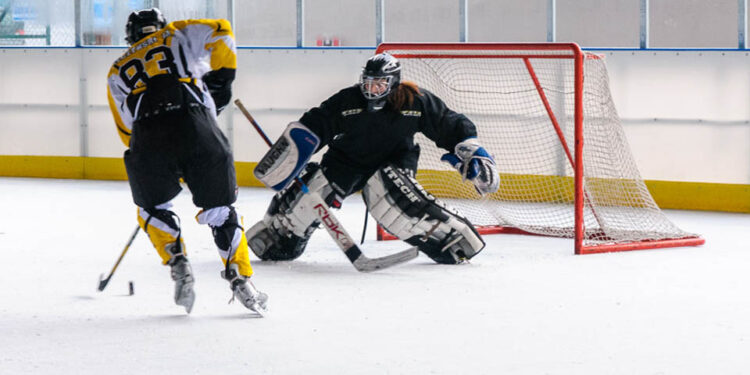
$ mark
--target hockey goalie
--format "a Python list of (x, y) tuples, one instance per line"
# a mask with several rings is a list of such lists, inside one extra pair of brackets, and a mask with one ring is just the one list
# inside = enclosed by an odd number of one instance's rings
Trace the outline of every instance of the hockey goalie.
[[(485, 243), (473, 226), (465, 217), (435, 198), (422, 188), (415, 178), (420, 149), (414, 141), (414, 134), (422, 133), (447, 152), (440, 159), (449, 163), (482, 194), (496, 192), (499, 185), (499, 176), (492, 156), (479, 144), (475, 125), (465, 116), (450, 110), (439, 97), (409, 81), (401, 82), (401, 65), (395, 57), (385, 53), (373, 56), (367, 60), (358, 84), (343, 89), (307, 112), (296, 122), (291, 123), (281, 137), (259, 163), (254, 172), (257, 178), (278, 192), (273, 198), (263, 219), (246, 232), (249, 247), (260, 260), (294, 260), (302, 254), (311, 235), (328, 216), (321, 216), (320, 209), (339, 208), (346, 197), (361, 190), (369, 212), (384, 229), (413, 246), (436, 262), (443, 264), (457, 264), (469, 260), (484, 248)], [(308, 163), (310, 156), (327, 145), (327, 149), (320, 163)], [(306, 196), (314, 196), (320, 200), (310, 201)], [(331, 234), (330, 223), (324, 222)]]

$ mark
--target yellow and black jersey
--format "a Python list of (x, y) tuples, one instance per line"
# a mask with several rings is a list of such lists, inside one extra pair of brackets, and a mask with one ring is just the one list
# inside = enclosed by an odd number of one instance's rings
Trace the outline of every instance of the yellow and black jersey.
[(227, 20), (200, 19), (176, 21), (134, 43), (122, 56), (115, 61), (108, 73), (108, 100), (121, 138), (124, 144), (128, 146), (133, 123), (143, 115), (142, 101), (149, 88), (149, 84), (160, 80), (155, 78), (169, 77), (173, 82), (187, 86), (186, 99), (210, 108), (213, 113), (227, 104), (231, 97), (230, 89), (236, 68), (236, 49), (234, 37), (230, 24)]

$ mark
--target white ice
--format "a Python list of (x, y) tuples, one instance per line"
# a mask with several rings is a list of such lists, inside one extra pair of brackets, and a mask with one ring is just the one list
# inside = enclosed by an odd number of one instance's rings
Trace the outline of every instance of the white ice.
[[(289, 263), (254, 263), (256, 286), (270, 295), (268, 318), (253, 318), (239, 303), (227, 304), (231, 291), (219, 275), (221, 265), (208, 228), (197, 224), (189, 193), (176, 197), (174, 210), (181, 216), (189, 254), (196, 276), (197, 301), (191, 316), (172, 302), (172, 280), (145, 236), (141, 232), (104, 292), (96, 292), (99, 275), (108, 273), (136, 225), (136, 213), (126, 182), (0, 178), (0, 374), (573, 374), (750, 374), (750, 214), (667, 211), (668, 216), (682, 229), (702, 234), (708, 242), (702, 247), (574, 256), (570, 240), (510, 235), (487, 236), (488, 247), (468, 266), (437, 266), (423, 255), (406, 265), (370, 274), (357, 273), (323, 230), (316, 232), (302, 258)], [(247, 227), (261, 218), (272, 193), (266, 189), (242, 188), (236, 205)], [(359, 239), (365, 207), (357, 194), (346, 200), (343, 209), (336, 213), (353, 236)], [(376, 242), (371, 226), (363, 250), (369, 255), (381, 255), (406, 248), (404, 242)], [(132, 279), (136, 295), (126, 295)]]

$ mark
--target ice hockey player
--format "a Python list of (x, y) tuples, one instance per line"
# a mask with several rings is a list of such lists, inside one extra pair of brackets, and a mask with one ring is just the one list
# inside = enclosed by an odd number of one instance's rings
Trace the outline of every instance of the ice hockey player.
[(188, 260), (179, 219), (170, 209), (172, 200), (182, 189), (179, 182), (181, 177), (192, 193), (193, 203), (202, 209), (196, 216), (197, 221), (210, 227), (224, 267), (221, 275), (229, 282), (233, 294), (245, 307), (262, 314), (266, 307), (267, 295), (258, 291), (248, 279), (253, 274), (244, 232), (233, 204), (238, 194), (232, 152), (226, 138), (217, 126), (216, 117), (231, 99), (231, 85), (235, 77), (236, 53), (234, 38), (229, 21), (208, 19), (167, 22), (159, 9), (153, 8), (130, 13), (126, 27), (126, 40), (131, 47), (112, 65), (108, 75), (108, 91), (109, 103), (122, 141), (129, 149), (125, 151), (124, 159), (133, 198), (138, 208), (138, 220), (165, 264), (171, 266), (171, 276), (175, 283), (174, 303), (184, 306), (189, 314), (195, 300), (193, 271)]
[[(368, 58), (358, 84), (341, 90), (288, 126), (277, 145), (295, 144), (294, 133), (309, 132), (319, 139), (319, 146), (313, 152), (328, 146), (320, 164), (311, 163), (299, 174), (308, 191), (320, 195), (329, 207), (338, 208), (345, 197), (360, 190), (370, 213), (380, 225), (399, 238), (414, 246), (437, 263), (455, 265), (471, 258), (483, 249), (484, 242), (468, 219), (427, 193), (415, 179), (420, 150), (413, 137), (419, 131), (448, 152), (441, 159), (455, 167), (464, 178), (471, 181), (480, 195), (498, 191), (499, 179), (494, 160), (478, 142), (475, 125), (465, 116), (451, 110), (435, 95), (411, 82), (401, 80), (401, 64), (394, 56), (384, 53)], [(299, 199), (305, 193), (297, 182), (280, 191), (272, 200), (264, 218), (247, 231), (250, 249), (262, 260), (291, 260), (301, 256), (311, 234), (319, 226), (319, 221)], [(282, 164), (295, 164), (304, 159), (301, 151), (282, 152), (272, 149), (260, 162), (254, 173), (263, 181), (285, 181), (283, 176), (272, 175), (286, 169)], [(296, 160), (280, 162), (285, 156)]]

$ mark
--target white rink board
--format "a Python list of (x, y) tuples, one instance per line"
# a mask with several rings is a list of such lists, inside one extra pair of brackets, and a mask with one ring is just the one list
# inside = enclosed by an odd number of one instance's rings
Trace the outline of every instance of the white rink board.
[[(644, 179), (750, 184), (750, 112), (750, 57), (743, 51), (616, 51), (594, 51), (605, 55), (610, 75), (610, 87), (636, 159)], [(42, 155), (75, 156), (81, 153), (80, 121), (77, 106), (82, 97), (87, 101), (88, 157), (120, 157), (124, 150), (108, 112), (106, 98), (106, 74), (111, 64), (125, 49), (26, 49), (4, 48), (0, 53), (0, 155)], [(272, 139), (279, 135), (288, 122), (296, 120), (308, 108), (316, 105), (340, 89), (356, 82), (361, 68), (372, 49), (239, 49), (238, 54), (239, 71), (234, 87), (234, 97), (241, 98)], [(258, 161), (267, 148), (236, 109), (231, 120), (228, 111), (220, 117), (220, 126), (231, 133), (237, 161)], [(81, 96), (80, 87), (86, 88)]]

